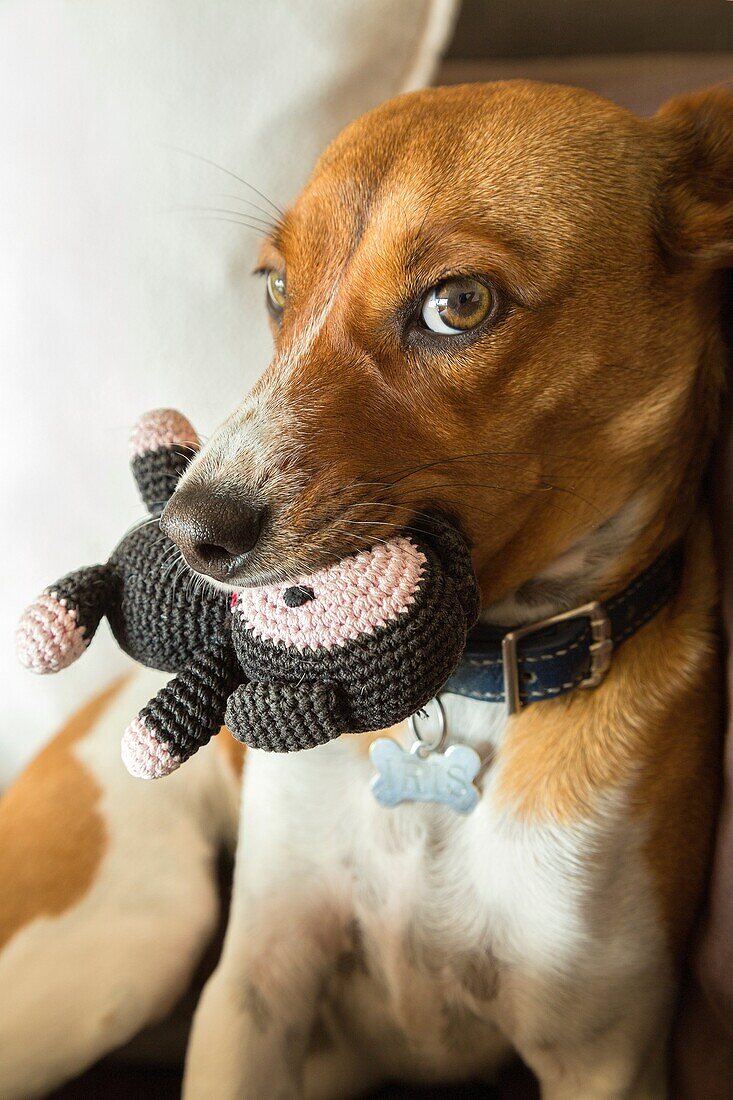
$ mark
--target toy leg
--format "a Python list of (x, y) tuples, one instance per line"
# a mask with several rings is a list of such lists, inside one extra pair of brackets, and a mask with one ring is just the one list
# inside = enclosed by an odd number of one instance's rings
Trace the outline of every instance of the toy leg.
[(122, 739), (122, 758), (129, 772), (139, 778), (159, 778), (176, 769), (212, 737), (223, 726), (228, 696), (241, 680), (242, 673), (230, 643), (226, 640), (197, 658), (182, 672), (168, 683), (140, 712), (127, 728)]
[(295, 751), (323, 744), (349, 731), (349, 720), (338, 688), (333, 684), (306, 681), (295, 684), (272, 682), (250, 682), (240, 685), (231, 696), (227, 705), (225, 722), (234, 737), (252, 747), (277, 752)]
[(159, 409), (144, 414), (138, 421), (131, 436), (132, 470), (138, 489), (147, 508), (153, 514), (159, 513), (175, 491), (176, 486), (192, 455), (201, 446), (198, 437), (189, 420), (173, 409)]
[(106, 564), (83, 568), (67, 575), (50, 587), (27, 608), (21, 617), (16, 633), (16, 650), (21, 663), (33, 672), (40, 673), (56, 672), (71, 665), (90, 644), (102, 617), (111, 606), (117, 595), (118, 578), (113, 566)]
[(0, 802), (0, 1099), (9, 1100), (43, 1096), (165, 1015), (186, 989), (215, 928), (219, 903), (215, 865), (219, 851), (236, 843), (240, 779), (224, 753), (214, 744), (167, 784), (154, 787), (131, 780), (119, 761), (119, 731), (126, 719), (162, 682), (162, 674), (140, 669), (125, 685), (116, 685), (82, 709), (17, 780)]

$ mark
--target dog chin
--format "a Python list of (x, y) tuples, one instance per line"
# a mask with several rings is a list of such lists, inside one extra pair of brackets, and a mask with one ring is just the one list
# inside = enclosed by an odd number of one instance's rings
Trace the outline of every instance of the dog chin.
[(189, 566), (191, 572), (217, 590), (222, 591), (230, 595), (246, 589), (269, 586), (281, 583), (294, 582), (301, 577), (315, 571), (320, 566), (299, 562), (268, 569), (256, 568), (251, 570), (247, 567), (233, 573), (232, 577), (225, 581), (214, 578)]
[[(326, 551), (315, 548), (295, 558), (283, 558), (272, 563), (266, 561), (247, 563), (237, 570), (225, 581), (213, 578), (189, 566), (191, 571), (218, 590), (231, 594), (247, 589), (282, 584), (296, 583), (300, 580), (327, 568), (357, 552), (350, 545), (339, 549)], [(369, 548), (366, 544), (363, 549)]]

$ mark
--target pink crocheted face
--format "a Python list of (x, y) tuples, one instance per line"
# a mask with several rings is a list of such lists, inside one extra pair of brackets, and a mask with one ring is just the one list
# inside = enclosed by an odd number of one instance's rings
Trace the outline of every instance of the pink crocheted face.
[(426, 562), (425, 556), (404, 536), (342, 560), (325, 570), (282, 584), (244, 589), (232, 599), (232, 612), (242, 617), (245, 626), (258, 638), (295, 647), (300, 650), (342, 646), (392, 621), (407, 610), (414, 600)]

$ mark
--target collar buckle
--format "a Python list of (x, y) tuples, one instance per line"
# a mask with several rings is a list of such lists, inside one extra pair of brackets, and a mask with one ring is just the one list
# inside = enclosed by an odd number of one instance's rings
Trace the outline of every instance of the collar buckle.
[(577, 618), (587, 617), (590, 621), (591, 635), (590, 651), (591, 665), (588, 676), (577, 685), (586, 688), (596, 687), (602, 682), (610, 667), (613, 648), (611, 622), (603, 605), (598, 601), (592, 601), (579, 607), (546, 618), (511, 631), (502, 638), (502, 656), (505, 700), (508, 714), (513, 715), (522, 710), (521, 689), (517, 645), (520, 640), (549, 626)]

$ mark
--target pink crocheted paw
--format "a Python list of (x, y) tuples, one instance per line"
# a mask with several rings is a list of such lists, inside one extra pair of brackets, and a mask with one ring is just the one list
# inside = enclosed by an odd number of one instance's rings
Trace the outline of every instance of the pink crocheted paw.
[(169, 774), (180, 766), (181, 760), (172, 755), (168, 748), (153, 735), (140, 716), (136, 716), (124, 732), (121, 745), (121, 755), (128, 772), (136, 778), (149, 779), (159, 778)]
[(76, 610), (67, 606), (66, 602), (53, 593), (45, 593), (32, 603), (22, 615), (16, 631), (16, 652), (21, 663), (31, 671), (41, 674), (56, 672), (69, 666), (84, 652), (90, 640), (85, 637), (85, 628), (78, 623)]
[(158, 409), (147, 412), (140, 417), (133, 429), (130, 440), (131, 457), (139, 457), (149, 452), (172, 447), (176, 445), (198, 450), (200, 443), (197, 433), (185, 416), (173, 409)]

